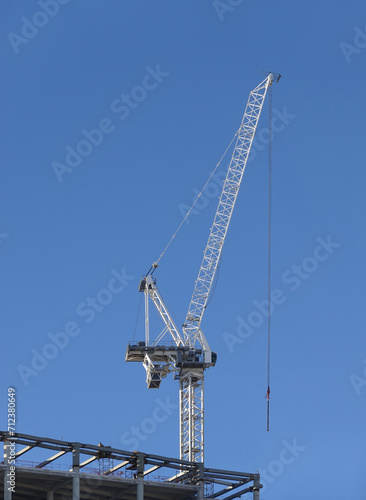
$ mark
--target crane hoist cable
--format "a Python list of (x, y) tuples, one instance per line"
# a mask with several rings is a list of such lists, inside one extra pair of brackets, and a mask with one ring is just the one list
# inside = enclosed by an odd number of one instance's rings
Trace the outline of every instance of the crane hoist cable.
[(267, 322), (267, 392), (266, 396), (267, 402), (267, 431), (269, 431), (270, 389), (270, 346), (271, 324), (271, 250), (271, 223), (272, 215), (271, 213), (272, 209), (271, 204), (272, 206), (272, 85), (269, 89), (269, 132), (268, 168), (268, 256), (267, 269), (268, 273), (267, 280), (267, 303), (268, 301)]
[(234, 140), (240, 131), (238, 130), (233, 137), (230, 143), (227, 147), (225, 151), (214, 169), (200, 192), (189, 209), (186, 213), (183, 219), (160, 255), (156, 262), (154, 262), (146, 274), (147, 275), (152, 274), (158, 266), (161, 259), (181, 228), (188, 217), (209, 183), (213, 176), (215, 174), (223, 159), (226, 155)]
[(142, 300), (142, 295), (140, 295), (139, 303), (138, 308), (136, 319), (134, 330), (133, 336), (133, 340), (135, 340), (135, 337), (137, 329), (140, 313), (141, 306)]

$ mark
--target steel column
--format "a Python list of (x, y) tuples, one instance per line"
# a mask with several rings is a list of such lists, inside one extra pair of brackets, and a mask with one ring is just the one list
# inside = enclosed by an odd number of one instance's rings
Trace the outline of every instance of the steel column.
[(80, 500), (80, 455), (79, 444), (74, 444), (72, 454), (73, 452), (73, 464), (72, 469), (74, 474), (73, 475), (72, 499), (73, 500)]
[(10, 466), (9, 462), (10, 456), (10, 442), (6, 440), (4, 440), (4, 466), (5, 464), (4, 473), (4, 500), (12, 500), (12, 492), (10, 488), (10, 484), (7, 484), (8, 478), (10, 478)]
[(141, 477), (139, 477), (137, 481), (137, 500), (144, 500), (144, 487), (143, 478)]
[(261, 475), (257, 474), (254, 476), (253, 487), (253, 500), (260, 500), (260, 489), (262, 486), (260, 483), (260, 476)]
[(143, 453), (138, 453), (137, 456), (136, 464), (137, 468), (136, 472), (137, 478), (137, 500), (144, 500), (144, 487), (143, 476), (144, 472), (145, 456)]
[(199, 489), (197, 493), (197, 500), (204, 500), (204, 464), (202, 463), (198, 463), (197, 466), (197, 471), (195, 480), (199, 487)]

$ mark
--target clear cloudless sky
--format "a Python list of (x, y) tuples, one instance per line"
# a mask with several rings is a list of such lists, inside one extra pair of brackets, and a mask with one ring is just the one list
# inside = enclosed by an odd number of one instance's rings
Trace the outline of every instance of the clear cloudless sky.
[[(91, 443), (172, 456), (179, 456), (178, 383), (171, 378), (164, 380), (159, 391), (147, 391), (143, 366), (123, 362), (128, 340), (144, 338), (142, 309), (139, 316), (138, 279), (161, 253), (238, 128), (250, 90), (263, 80), (263, 69), (283, 74), (273, 89), (274, 126), (272, 188), (272, 288), (278, 290), (271, 321), (271, 432), (266, 432), (267, 346), (266, 318), (262, 310), (267, 293), (268, 99), (265, 104), (225, 245), (218, 283), (201, 325), (218, 359), (216, 367), (207, 371), (205, 383), (205, 463), (210, 467), (263, 473), (263, 499), (365, 499), (365, 449), (366, 366), (365, 313), (366, 4), (362, 0), (310, 2), (191, 1), (74, 0), (54, 2), (2, 0), (0, 9), (1, 23), (1, 193), (0, 255), (1, 297), (1, 429), (7, 430), (7, 387), (17, 387), (17, 432)], [(183, 323), (217, 204), (218, 182), (214, 181), (166, 253), (155, 274), (162, 294), (178, 325)]]

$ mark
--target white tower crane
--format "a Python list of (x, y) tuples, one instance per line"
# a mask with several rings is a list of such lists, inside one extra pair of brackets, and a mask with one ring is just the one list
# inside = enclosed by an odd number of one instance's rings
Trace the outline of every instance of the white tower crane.
[[(169, 372), (173, 372), (180, 385), (180, 459), (203, 463), (204, 455), (204, 370), (215, 365), (217, 356), (210, 348), (201, 328), (203, 315), (218, 266), (223, 246), (254, 137), (268, 88), (281, 77), (277, 74), (269, 73), (267, 77), (250, 93), (241, 124), (237, 134), (235, 145), (213, 223), (184, 324), (180, 333), (168, 311), (161, 296), (153, 276), (157, 263), (153, 264), (147, 274), (140, 280), (139, 291), (145, 293), (145, 341), (128, 344), (125, 360), (142, 362), (146, 370), (148, 388), (159, 388), (161, 381)], [(150, 341), (149, 324), (149, 299), (151, 299), (163, 321), (164, 328), (154, 341)], [(168, 332), (173, 340), (169, 342), (162, 340)]]

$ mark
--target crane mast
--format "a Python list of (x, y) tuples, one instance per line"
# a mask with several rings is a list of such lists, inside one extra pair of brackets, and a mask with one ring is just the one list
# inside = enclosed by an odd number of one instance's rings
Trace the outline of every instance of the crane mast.
[[(160, 294), (153, 274), (158, 264), (153, 264), (149, 272), (140, 280), (139, 291), (145, 293), (145, 341), (128, 343), (125, 360), (129, 361), (142, 362), (145, 368), (148, 388), (159, 388), (162, 379), (172, 371), (179, 380), (180, 436), (180, 459), (202, 463), (204, 459), (204, 370), (216, 364), (216, 354), (212, 352), (201, 328), (201, 322), (213, 282), (242, 179), (253, 141), (267, 91), (272, 82), (279, 80), (281, 75), (270, 73), (250, 94), (238, 132), (234, 148), (205, 251), (181, 334), (175, 324)], [(150, 342), (148, 299), (152, 301), (164, 324), (164, 328), (154, 341)], [(171, 336), (172, 342), (162, 341), (167, 333)]]

